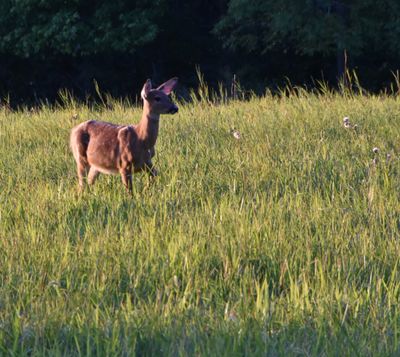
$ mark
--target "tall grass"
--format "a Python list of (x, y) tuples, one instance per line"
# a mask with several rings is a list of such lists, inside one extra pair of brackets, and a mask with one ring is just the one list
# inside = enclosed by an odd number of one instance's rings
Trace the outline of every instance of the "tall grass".
[[(151, 184), (145, 175), (135, 175), (133, 198), (126, 195), (119, 177), (101, 176), (91, 190), (78, 195), (74, 161), (68, 147), (69, 130), (77, 123), (92, 118), (120, 123), (138, 122), (140, 109), (119, 101), (94, 109), (78, 103), (66, 95), (69, 105), (57, 108), (44, 106), (37, 111), (2, 109), (0, 117), (0, 354), (21, 355), (243, 355), (399, 355), (400, 221), (399, 194), (400, 102), (397, 96), (325, 92), (313, 93), (293, 88), (277, 96), (252, 97), (247, 101), (216, 102), (204, 84), (191, 103), (181, 103), (179, 114), (162, 119), (155, 161), (161, 175)], [(357, 129), (345, 129), (342, 122), (344, 115), (358, 125)], [(373, 164), (373, 146), (380, 149), (377, 163)], [(238, 141), (230, 134), (233, 128), (242, 134)]]

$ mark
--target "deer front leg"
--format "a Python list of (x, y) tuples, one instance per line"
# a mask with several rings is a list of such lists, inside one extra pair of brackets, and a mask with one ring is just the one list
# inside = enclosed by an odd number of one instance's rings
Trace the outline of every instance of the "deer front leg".
[(149, 149), (150, 158), (153, 158), (155, 155), (155, 147), (154, 146)]
[(120, 169), (120, 173), (121, 175), (122, 181), (125, 187), (129, 193), (132, 193), (132, 169), (131, 164)]
[(150, 174), (148, 175), (152, 178), (157, 176), (158, 175), (158, 171), (157, 170), (153, 164), (151, 160), (148, 160), (145, 164), (145, 170)]
[(155, 149), (153, 145), (148, 151), (148, 155), (146, 160), (145, 161), (145, 171), (147, 171), (149, 173), (150, 177), (154, 177), (158, 175), (158, 173), (156, 169), (151, 160), (155, 155)]

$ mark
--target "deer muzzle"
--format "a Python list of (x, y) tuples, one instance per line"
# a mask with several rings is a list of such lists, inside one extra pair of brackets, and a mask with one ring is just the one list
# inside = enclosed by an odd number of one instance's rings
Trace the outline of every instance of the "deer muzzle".
[(178, 112), (178, 107), (175, 105), (174, 105), (169, 109), (168, 114), (174, 114)]

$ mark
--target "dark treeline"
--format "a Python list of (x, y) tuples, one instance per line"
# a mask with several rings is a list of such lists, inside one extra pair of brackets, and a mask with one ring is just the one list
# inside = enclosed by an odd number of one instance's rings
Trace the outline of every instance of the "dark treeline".
[(288, 77), (292, 83), (312, 85), (321, 78), (334, 86), (347, 68), (357, 72), (363, 86), (371, 90), (379, 90), (388, 86), (399, 64), (400, 52), (400, 0), (194, 0), (190, 1), (170, 0), (0, 0), (0, 95), (4, 98), (9, 95), (12, 105), (56, 99), (59, 89), (66, 88), (82, 99), (95, 98), (94, 79), (98, 82), (100, 89), (116, 96), (134, 96), (148, 76), (156, 83), (175, 75), (181, 78), (181, 91), (196, 85), (196, 65), (202, 71), (210, 84), (215, 85), (220, 81), (228, 85), (235, 73), (244, 87), (260, 92), (267, 86), (273, 88), (283, 84)]

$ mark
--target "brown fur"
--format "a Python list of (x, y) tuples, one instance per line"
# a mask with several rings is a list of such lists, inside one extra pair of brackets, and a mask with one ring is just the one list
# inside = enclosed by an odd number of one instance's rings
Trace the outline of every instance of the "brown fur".
[(142, 91), (142, 97), (144, 102), (142, 118), (137, 125), (117, 125), (110, 123), (93, 120), (87, 121), (76, 126), (71, 130), (70, 144), (77, 166), (77, 170), (80, 188), (84, 187), (84, 177), (87, 173), (89, 185), (93, 184), (100, 173), (113, 174), (120, 174), (125, 187), (132, 192), (132, 172), (148, 171), (151, 176), (156, 176), (157, 172), (151, 160), (155, 154), (154, 148), (158, 135), (160, 114), (174, 114), (179, 110), (168, 96), (177, 84), (177, 78), (172, 78), (156, 89), (151, 89), (150, 79), (145, 84)]

